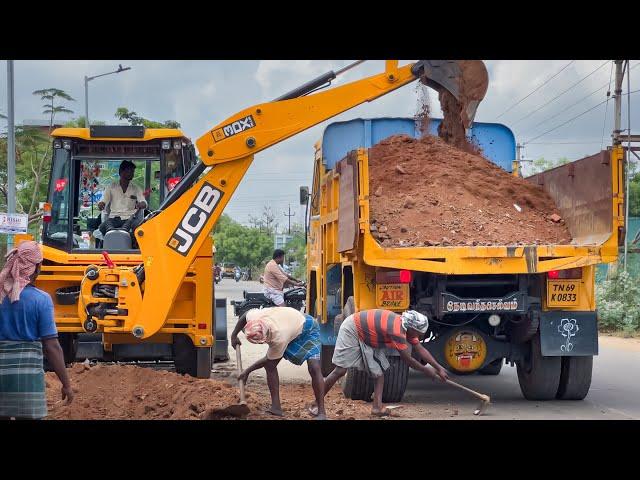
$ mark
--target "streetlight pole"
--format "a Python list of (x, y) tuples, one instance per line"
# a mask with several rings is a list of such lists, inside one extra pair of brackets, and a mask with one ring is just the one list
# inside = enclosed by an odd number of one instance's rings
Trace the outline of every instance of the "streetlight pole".
[(124, 67), (120, 64), (118, 69), (114, 71), (103, 74), (98, 75), (89, 77), (87, 76), (84, 77), (85, 95), (85, 128), (89, 128), (89, 120), (88, 99), (88, 85), (89, 81), (93, 80), (93, 79), (112, 74), (120, 73), (131, 69), (131, 67)]
[[(8, 123), (7, 140), (7, 213), (12, 214), (16, 213), (16, 188), (15, 165), (15, 131), (14, 92), (14, 77), (13, 60), (7, 60), (7, 119)], [(7, 235), (7, 251), (11, 250), (13, 246), (13, 235)]]

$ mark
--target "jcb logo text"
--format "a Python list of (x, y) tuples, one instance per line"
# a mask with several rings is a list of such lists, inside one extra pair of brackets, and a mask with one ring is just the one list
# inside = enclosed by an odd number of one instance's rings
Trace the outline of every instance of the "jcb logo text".
[(188, 254), (193, 244), (204, 227), (222, 196), (223, 192), (217, 189), (210, 184), (205, 182), (198, 193), (167, 244), (172, 249), (184, 256)]

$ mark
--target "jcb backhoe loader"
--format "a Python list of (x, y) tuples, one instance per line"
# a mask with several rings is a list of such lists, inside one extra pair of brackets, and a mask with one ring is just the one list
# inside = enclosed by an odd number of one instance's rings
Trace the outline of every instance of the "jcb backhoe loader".
[[(357, 105), (374, 100), (419, 78), (442, 93), (445, 89), (466, 106), (461, 111), (461, 121), (468, 127), (489, 83), (483, 62), (425, 61), (399, 66), (398, 61), (387, 61), (383, 73), (329, 89), (314, 92), (361, 62), (357, 62), (337, 72), (329, 72), (270, 102), (253, 106), (235, 114), (202, 136), (196, 143), (201, 159), (197, 163), (194, 148), (179, 130), (113, 126), (92, 126), (88, 129), (64, 128), (53, 131), (54, 152), (48, 202), (53, 206), (43, 230), (44, 265), (37, 281), (38, 287), (49, 292), (54, 300), (56, 321), (68, 363), (75, 358), (79, 334), (93, 334), (99, 349), (85, 356), (110, 360), (174, 360), (178, 372), (208, 379), (210, 374), (214, 341), (212, 244), (209, 234), (257, 153)], [(94, 197), (98, 170), (112, 168), (124, 159), (133, 160), (144, 173), (137, 181), (144, 184), (150, 209), (131, 239), (121, 233), (118, 241), (111, 245), (96, 232), (100, 221), (92, 207), (99, 199)], [(475, 84), (472, 93), (466, 88)]]

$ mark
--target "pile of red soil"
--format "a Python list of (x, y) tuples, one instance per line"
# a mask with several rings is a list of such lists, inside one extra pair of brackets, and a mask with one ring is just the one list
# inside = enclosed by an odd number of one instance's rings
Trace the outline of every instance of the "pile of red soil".
[[(72, 419), (76, 420), (95, 419), (132, 419), (155, 420), (174, 419), (187, 420), (231, 418), (212, 414), (212, 410), (222, 408), (239, 403), (239, 390), (231, 377), (226, 381), (211, 379), (199, 379), (166, 371), (127, 365), (104, 365), (90, 366), (83, 364), (75, 364), (70, 371), (72, 386), (76, 393), (73, 403), (68, 406), (61, 398), (59, 381), (53, 372), (46, 373), (49, 419)], [(306, 411), (306, 405), (314, 400), (311, 382), (304, 384), (282, 384), (280, 390), (283, 410), (287, 419), (312, 419), (311, 415)], [(337, 385), (326, 397), (327, 416), (332, 419), (370, 419), (371, 403), (346, 399)], [(265, 384), (254, 383), (250, 380), (246, 390), (247, 403), (251, 411), (246, 419), (281, 419), (265, 412), (270, 403), (269, 391)], [(402, 413), (393, 413), (401, 418)]]
[(538, 186), (513, 176), (483, 157), (447, 143), (441, 138), (430, 136), (417, 139), (404, 135), (396, 135), (386, 139), (371, 148), (369, 152), (370, 199), (370, 220), (372, 233), (383, 246), (516, 245), (551, 244), (568, 244), (572, 239), (552, 199)]

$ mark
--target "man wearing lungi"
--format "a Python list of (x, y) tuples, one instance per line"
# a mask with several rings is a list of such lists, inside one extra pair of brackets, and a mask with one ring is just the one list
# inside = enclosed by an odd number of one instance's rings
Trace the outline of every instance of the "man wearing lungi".
[(31, 241), (24, 241), (6, 255), (6, 263), (0, 274), (0, 419), (40, 419), (47, 416), (47, 410), (43, 361), (43, 351), (62, 384), (62, 399), (70, 403), (74, 396), (65, 366), (62, 349), (58, 341), (52, 300), (48, 293), (36, 288), (33, 284), (40, 271), (40, 266), (43, 259), (38, 243)]
[[(385, 352), (389, 350), (396, 350), (400, 356), (410, 367), (423, 373), (430, 378), (445, 381), (448, 377), (446, 371), (420, 343), (420, 337), (424, 335), (428, 328), (428, 318), (419, 312), (408, 310), (399, 315), (391, 311), (378, 309), (358, 311), (347, 317), (341, 325), (337, 338), (332, 362), (336, 367), (325, 379), (325, 395), (340, 378), (346, 374), (348, 368), (354, 368), (368, 372), (375, 380), (372, 410), (372, 414), (378, 416), (388, 415), (390, 411), (382, 406), (382, 396), (384, 385), (384, 372), (390, 365)], [(412, 357), (410, 344), (420, 358), (429, 365), (424, 365)], [(317, 411), (314, 405), (309, 410), (313, 415)], [(434, 370), (428, 366), (433, 366)]]
[(273, 308), (253, 309), (248, 311), (240, 317), (231, 336), (231, 344), (234, 348), (241, 343), (237, 337), (240, 331), (244, 329), (245, 336), (249, 342), (256, 344), (266, 343), (269, 347), (265, 356), (243, 371), (238, 378), (245, 382), (252, 371), (264, 367), (266, 371), (267, 381), (271, 396), (272, 403), (267, 412), (279, 416), (283, 416), (279, 394), (279, 380), (277, 365), (283, 357), (295, 365), (301, 365), (306, 361), (311, 380), (317, 407), (317, 419), (326, 419), (326, 414), (324, 404), (324, 381), (321, 370), (320, 356), (321, 344), (319, 326), (314, 318), (290, 307), (271, 307)]

